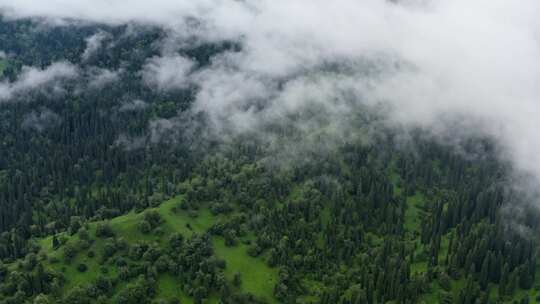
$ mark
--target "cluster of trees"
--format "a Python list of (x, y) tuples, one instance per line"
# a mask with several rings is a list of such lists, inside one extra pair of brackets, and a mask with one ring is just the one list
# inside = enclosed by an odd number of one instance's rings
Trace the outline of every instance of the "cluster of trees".
[[(155, 297), (158, 274), (168, 273), (178, 278), (185, 293), (201, 303), (211, 295), (218, 294), (223, 301), (256, 301), (253, 296), (241, 294), (241, 276), (229, 282), (224, 275), (227, 264), (213, 255), (211, 236), (223, 237), (227, 246), (235, 246), (251, 232), (256, 237), (248, 241), (250, 255), (265, 260), (269, 266), (281, 269), (274, 293), (279, 302), (293, 303), (308, 295), (318, 303), (378, 303), (392, 300), (401, 303), (414, 303), (438, 285), (442, 302), (471, 303), (489, 301), (490, 289), (497, 285), (499, 300), (511, 298), (518, 289), (531, 289), (535, 280), (536, 259), (533, 241), (522, 236), (505, 224), (500, 208), (520, 195), (504, 189), (504, 167), (489, 158), (472, 160), (458, 156), (434, 143), (417, 137), (421, 149), (410, 152), (396, 149), (391, 140), (372, 146), (349, 144), (322, 160), (291, 167), (269, 168), (259, 161), (266, 154), (262, 149), (254, 154), (240, 142), (232, 143), (227, 155), (217, 152), (208, 153), (201, 161), (194, 162), (185, 179), (177, 178), (170, 194), (182, 193), (185, 198), (172, 212), (186, 212), (193, 216), (206, 207), (215, 215), (225, 215), (204, 234), (187, 240), (180, 234), (172, 235), (166, 246), (156, 243), (128, 244), (106, 224), (96, 225), (96, 236), (108, 240), (99, 256), (103, 263), (109, 262), (118, 267), (118, 279), (129, 283), (116, 298), (127, 303), (135, 298), (147, 301)], [(24, 242), (24, 238), (12, 230), (1, 234), (3, 260), (8, 263), (16, 256), (26, 256), (23, 265), (35, 265), (30, 269), (39, 279), (24, 277), (31, 282), (37, 280), (43, 283), (22, 283), (16, 278), (0, 289), (7, 300), (17, 297), (34, 297), (54, 294), (66, 279), (60, 274), (47, 272), (36, 257), (39, 249)], [(52, 245), (62, 251), (67, 262), (79, 252), (92, 246), (85, 221), (104, 218), (97, 211), (89, 216), (71, 216), (63, 228), (70, 234), (78, 234), (79, 241), (75, 247), (55, 237)], [(137, 227), (143, 233), (155, 233), (163, 221), (157, 211), (145, 211)], [(67, 302), (72, 293), (82, 292), (89, 297), (96, 293), (94, 285), (78, 288), (62, 297)], [(451, 284), (460, 280), (467, 287), (456, 293)], [(4, 276), (17, 278), (17, 271), (10, 271), (4, 266)], [(414, 195), (423, 199), (414, 207), (410, 200)], [(113, 289), (99, 288), (105, 296), (110, 296)], [(127, 210), (118, 208), (110, 217)], [(409, 212), (411, 208), (419, 209), (418, 214)], [(412, 220), (417, 221), (417, 226), (406, 224)], [(78, 271), (88, 271), (83, 264)], [(461, 172), (452, 178), (450, 172)]]

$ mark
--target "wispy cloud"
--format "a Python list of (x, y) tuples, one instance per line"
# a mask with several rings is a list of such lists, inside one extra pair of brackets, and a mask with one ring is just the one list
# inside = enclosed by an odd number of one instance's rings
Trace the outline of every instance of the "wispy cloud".
[(110, 38), (110, 34), (107, 33), (103, 31), (100, 31), (95, 34), (85, 39), (86, 43), (86, 48), (81, 57), (84, 61), (88, 60), (89, 59), (101, 48), (103, 43), (106, 39)]
[(25, 115), (24, 119), (22, 123), (22, 128), (27, 129), (32, 129), (41, 132), (47, 128), (54, 125), (59, 123), (62, 120), (59, 115), (46, 108), (42, 108), (37, 111), (33, 111)]
[(149, 106), (148, 105), (145, 101), (138, 99), (132, 101), (126, 102), (121, 105), (119, 109), (120, 112), (131, 112), (140, 111), (145, 109)]
[(77, 67), (67, 62), (57, 62), (43, 69), (24, 66), (20, 74), (15, 82), (11, 82), (5, 81), (0, 83), (0, 101), (10, 99), (15, 95), (24, 93), (33, 90), (48, 88), (52, 88), (52, 93), (62, 91), (62, 85), (59, 81), (67, 79), (72, 79), (78, 77), (79, 71)]
[(142, 71), (143, 80), (147, 85), (156, 87), (160, 90), (166, 91), (169, 90), (186, 88), (189, 84), (189, 74), (195, 65), (194, 61), (179, 55), (171, 55), (173, 56), (155, 57), (148, 60)]

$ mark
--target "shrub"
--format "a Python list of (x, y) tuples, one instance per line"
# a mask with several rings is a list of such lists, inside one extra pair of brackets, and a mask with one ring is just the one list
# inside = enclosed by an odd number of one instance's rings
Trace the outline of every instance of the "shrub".
[(86, 240), (81, 239), (77, 241), (76, 247), (80, 250), (85, 250), (89, 248), (90, 248), (90, 242), (89, 242)]
[(242, 283), (242, 280), (241, 273), (237, 272), (234, 274), (233, 281), (233, 285), (237, 287), (240, 287)]
[(108, 258), (112, 256), (116, 253), (116, 249), (115, 244), (111, 242), (106, 242), (103, 248), (103, 256), (104, 258)]
[(76, 251), (75, 247), (70, 244), (66, 244), (64, 247), (63, 252), (65, 260), (69, 263), (76, 255), (77, 253), (77, 249)]
[(86, 264), (82, 263), (77, 266), (77, 270), (80, 272), (86, 272), (88, 268)]
[(78, 235), (81, 240), (89, 240), (90, 238), (90, 234), (89, 236), (88, 230), (83, 227), (84, 228), (80, 228), (78, 232)]
[(148, 234), (151, 230), (152, 228), (149, 222), (145, 220), (143, 220), (138, 223), (138, 228), (140, 232), (144, 234)]
[(247, 251), (248, 255), (253, 256), (251, 257), (256, 257), (260, 255), (261, 251), (262, 251), (260, 247), (254, 244), (249, 247)]
[(57, 257), (53, 256), (52, 255), (49, 259), (49, 263), (51, 264), (55, 264), (60, 262), (60, 261)]
[(110, 226), (110, 224), (108, 223), (98, 223), (96, 227), (96, 236), (101, 238), (112, 237), (114, 236), (114, 232)]
[(157, 211), (153, 210), (151, 210), (144, 213), (144, 220), (148, 222), (152, 228), (154, 228), (158, 226), (162, 221), (162, 219), (160, 215)]

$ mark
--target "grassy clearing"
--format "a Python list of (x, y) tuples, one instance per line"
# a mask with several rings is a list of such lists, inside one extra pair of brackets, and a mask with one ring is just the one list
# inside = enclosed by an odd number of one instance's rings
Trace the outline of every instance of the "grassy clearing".
[[(176, 197), (161, 204), (157, 209), (157, 210), (163, 219), (165, 223), (163, 226), (164, 229), (170, 231), (179, 232), (186, 236), (191, 236), (194, 232), (199, 233), (203, 233), (209, 229), (217, 219), (207, 208), (203, 209), (198, 212), (197, 217), (191, 217), (185, 212), (181, 212), (176, 214), (171, 210), (181, 201), (182, 197)], [(191, 228), (190, 230), (187, 226), (188, 222)]]
[[(68, 279), (63, 289), (67, 291), (76, 286), (91, 283), (101, 274), (110, 278), (116, 276), (116, 268), (109, 265), (99, 265), (99, 255), (103, 248), (104, 242), (100, 240), (95, 241), (90, 247), (89, 249), (80, 251), (70, 263), (64, 259), (62, 248), (53, 251), (52, 244), (52, 237), (47, 237), (41, 241), (42, 249), (47, 253), (49, 257), (53, 257), (57, 259), (58, 263), (51, 263), (50, 260), (45, 265), (63, 274)], [(76, 235), (70, 237), (68, 244), (75, 244), (80, 240), (78, 236)], [(89, 269), (85, 272), (81, 272), (76, 269), (79, 264), (85, 264)], [(97, 254), (93, 257), (89, 257), (87, 253), (91, 250)], [(91, 227), (90, 234), (95, 235), (95, 227)]]
[[(137, 226), (144, 214), (132, 212), (110, 220), (110, 225), (116, 234), (120, 236), (130, 244), (143, 240), (164, 243), (172, 233), (179, 232), (188, 238), (194, 233), (203, 233), (208, 230), (219, 217), (212, 215), (208, 209), (201, 209), (195, 217), (190, 216), (186, 211), (175, 213), (171, 211), (183, 198), (179, 196), (162, 203), (159, 207), (153, 209), (161, 215), (163, 222), (159, 228), (164, 232), (158, 236), (154, 233), (144, 234), (140, 232)], [(234, 247), (226, 247), (223, 239), (216, 236), (213, 240), (216, 255), (226, 261), (227, 266), (225, 272), (227, 279), (231, 280), (236, 272), (240, 272), (242, 276), (242, 291), (250, 293), (270, 303), (276, 303), (272, 293), (278, 277), (278, 270), (269, 268), (262, 258), (253, 258), (247, 254), (247, 246), (241, 243)], [(98, 264), (106, 240), (97, 237), (89, 249), (81, 250), (69, 264), (64, 258), (62, 247), (56, 251), (52, 249), (52, 236), (38, 240), (43, 252), (49, 256), (58, 259), (58, 263), (51, 264), (47, 261), (46, 266), (63, 273), (68, 280), (63, 289), (67, 291), (76, 286), (88, 284), (95, 280), (100, 274), (112, 278), (117, 275), (116, 268), (112, 263), (112, 259), (102, 265)], [(192, 299), (185, 295), (179, 288), (180, 283), (174, 276), (167, 274), (161, 274), (158, 281), (158, 291), (157, 298), (168, 299), (174, 297), (180, 298), (181, 303), (193, 303)], [(79, 240), (78, 235), (68, 236), (65, 232), (57, 236), (69, 237), (68, 244), (75, 245)], [(95, 235), (95, 230), (98, 223), (90, 223), (89, 228), (89, 233), (92, 239)], [(76, 267), (82, 263), (88, 265), (88, 272), (79, 272)], [(91, 250), (96, 253), (94, 257), (90, 258), (87, 253)], [(210, 298), (207, 303), (217, 303), (217, 298)], [(125, 283), (117, 287), (119, 291), (124, 287)]]
[(421, 208), (424, 202), (425, 198), (421, 193), (417, 192), (415, 195), (407, 197), (407, 208), (405, 214), (405, 229), (410, 232), (418, 232), (420, 228), (422, 211)]
[(241, 273), (242, 281), (242, 290), (253, 294), (271, 303), (276, 303), (272, 293), (278, 277), (278, 269), (269, 268), (262, 259), (250, 257), (247, 253), (247, 245), (241, 244), (234, 247), (226, 247), (223, 238), (215, 238), (214, 243), (217, 256), (227, 261), (227, 267), (225, 270), (225, 274), (228, 280), (232, 280), (235, 273), (237, 272)]

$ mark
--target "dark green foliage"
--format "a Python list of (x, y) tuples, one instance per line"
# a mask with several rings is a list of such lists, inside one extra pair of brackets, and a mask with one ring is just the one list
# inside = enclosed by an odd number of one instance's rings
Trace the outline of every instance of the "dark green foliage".
[(81, 265), (80, 263), (77, 267), (77, 270), (80, 272), (86, 272), (88, 268), (86, 264), (81, 263)]
[(63, 248), (64, 259), (69, 262), (70, 261), (74, 258), (77, 253), (77, 250), (74, 246), (70, 244), (66, 244)]
[(112, 229), (109, 224), (105, 222), (106, 223), (99, 223), (96, 228), (96, 237), (102, 238), (113, 237), (114, 235), (114, 233)]
[(233, 285), (236, 287), (240, 287), (242, 283), (241, 273), (238, 273), (238, 272), (234, 274), (233, 281)]
[(150, 232), (152, 228), (152, 227), (148, 221), (144, 220), (143, 220), (138, 223), (138, 228), (142, 233), (146, 234)]

